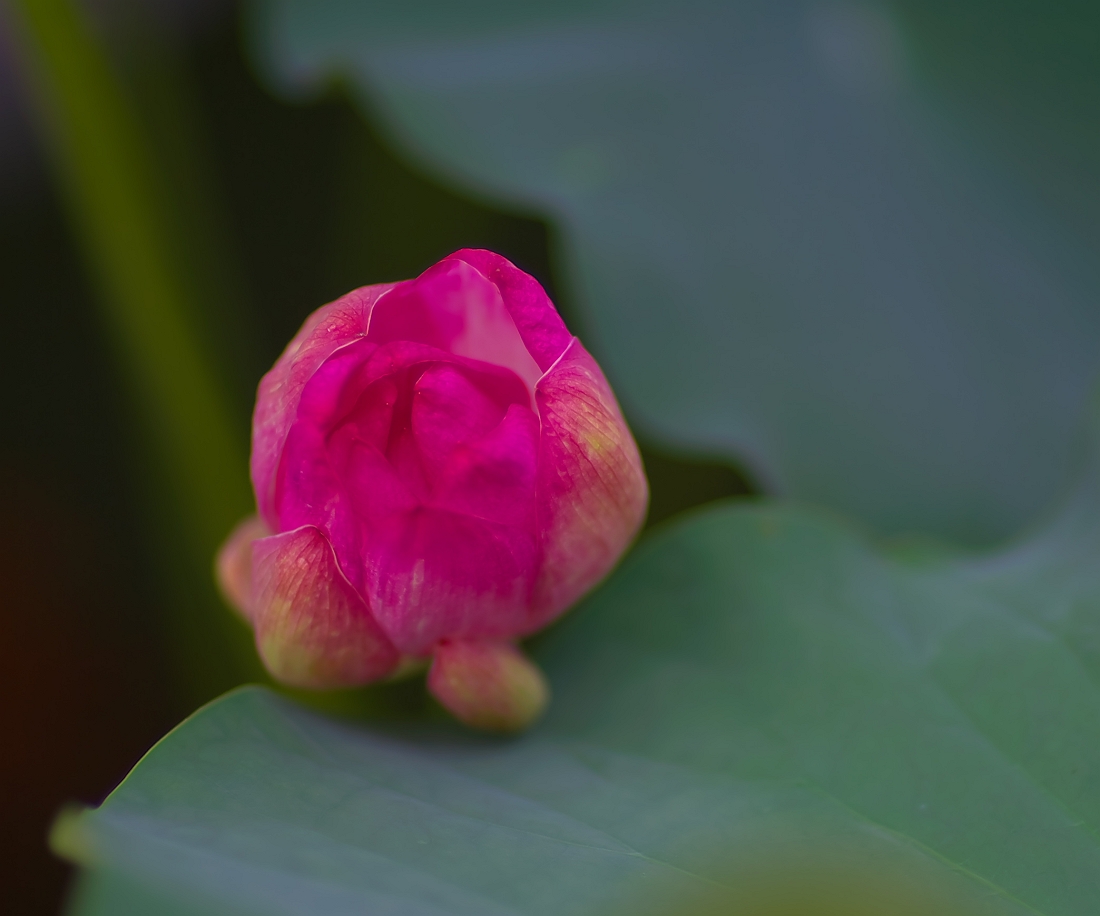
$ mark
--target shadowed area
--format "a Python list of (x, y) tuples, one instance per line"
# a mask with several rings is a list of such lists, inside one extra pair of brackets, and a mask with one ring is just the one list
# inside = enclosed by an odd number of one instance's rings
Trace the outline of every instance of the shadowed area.
[(640, 447), (646, 472), (650, 485), (650, 505), (645, 527), (650, 528), (681, 512), (713, 501), (730, 497), (753, 495), (760, 492), (746, 474), (726, 460), (705, 458), (667, 451), (642, 442)]

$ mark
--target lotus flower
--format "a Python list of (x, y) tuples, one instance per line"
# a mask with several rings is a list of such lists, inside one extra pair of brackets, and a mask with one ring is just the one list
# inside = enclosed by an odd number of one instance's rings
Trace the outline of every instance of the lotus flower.
[(539, 283), (493, 252), (464, 249), (436, 264), (415, 280), (363, 287), (314, 312), (260, 384), (254, 416), (251, 473), (259, 514), (240, 523), (218, 555), (217, 570), (223, 593), (252, 624), (262, 661), (277, 680), (301, 687), (327, 688), (364, 684), (430, 660), (429, 690), (462, 721), (482, 728), (514, 731), (539, 715), (549, 693), (542, 675), (514, 644), (556, 618), (607, 574), (633, 539), (645, 514), (648, 490), (637, 448), (599, 366), (567, 329)]

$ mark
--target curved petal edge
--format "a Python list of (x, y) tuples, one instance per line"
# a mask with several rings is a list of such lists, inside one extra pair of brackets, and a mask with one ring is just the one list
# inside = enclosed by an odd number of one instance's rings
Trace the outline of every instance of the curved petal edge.
[(535, 392), (542, 424), (537, 500), (543, 539), (543, 562), (535, 588), (529, 632), (537, 630), (567, 608), (609, 573), (643, 524), (650, 494), (640, 455), (615, 398), (599, 366), (575, 337), (568, 349), (540, 381)]
[(253, 420), (251, 475), (260, 515), (274, 529), (279, 528), (273, 507), (275, 476), (283, 446), (296, 415), (303, 388), (322, 363), (339, 348), (367, 334), (371, 312), (377, 300), (398, 284), (390, 283), (362, 287), (319, 309), (308, 317), (270, 371), (259, 382)]
[(362, 685), (385, 677), (396, 669), (401, 657), (371, 615), (368, 606), (339, 569), (332, 546), (320, 530), (312, 526), (303, 527), (253, 542), (251, 614), (258, 651), (269, 672), (279, 681), (292, 686), (322, 689)]

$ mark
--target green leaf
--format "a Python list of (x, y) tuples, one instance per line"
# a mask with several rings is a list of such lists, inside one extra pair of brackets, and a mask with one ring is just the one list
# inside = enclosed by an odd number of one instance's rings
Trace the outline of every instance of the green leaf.
[[(977, 545), (1017, 532), (1063, 491), (1070, 477), (1075, 424), (1100, 366), (1100, 274), (1096, 269), (1096, 160), (1091, 101), (1100, 75), (1082, 51), (1097, 19), (1084, 3), (1029, 15), (1022, 4), (901, 4), (860, 4), (659, 2), (405, 3), (271, 0), (255, 6), (251, 40), (270, 82), (294, 94), (342, 76), (407, 156), (463, 187), (547, 213), (559, 227), (565, 274), (586, 318), (582, 331), (642, 432), (659, 440), (745, 459), (765, 486), (840, 509), (885, 533), (920, 531)], [(1026, 92), (1029, 112), (1062, 112), (1041, 122), (1023, 116), (999, 134), (961, 100), (975, 98), (1000, 112)], [(980, 89), (950, 90), (973, 60), (993, 60)], [(1044, 80), (1017, 80), (1021, 63)]]
[(875, 882), (941, 896), (919, 912), (1094, 914), (1100, 902), (1100, 475), (1095, 470), (1067, 508), (1046, 530), (1004, 552), (966, 558), (913, 548), (886, 554), (832, 515), (771, 502), (728, 503), (654, 530), (599, 591), (538, 642), (536, 652), (556, 692), (548, 719), (517, 741), (483, 738), (437, 720), (359, 727), (327, 720), (261, 688), (244, 688), (206, 707), (164, 739), (97, 811), (60, 819), (54, 847), (93, 870), (77, 913), (112, 912), (135, 893), (189, 903), (195, 913), (549, 914), (684, 911), (685, 903), (708, 893), (729, 894), (728, 912), (787, 890), (808, 873), (854, 874), (843, 886), (864, 900)]

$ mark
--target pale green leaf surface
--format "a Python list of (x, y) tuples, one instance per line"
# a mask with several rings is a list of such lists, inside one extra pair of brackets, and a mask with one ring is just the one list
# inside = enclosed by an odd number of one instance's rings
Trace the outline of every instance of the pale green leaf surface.
[[(895, 4), (806, 2), (474, 3), (269, 0), (255, 4), (251, 42), (271, 83), (299, 92), (343, 76), (407, 155), (459, 186), (546, 213), (560, 231), (565, 278), (585, 320), (581, 330), (635, 421), (651, 437), (747, 461), (766, 488), (840, 509), (886, 533), (922, 531), (976, 545), (1016, 533), (1061, 494), (1069, 479), (1076, 422), (1100, 365), (1097, 191), (1095, 158), (1077, 168), (1077, 146), (1092, 151), (1097, 67), (1079, 66), (1081, 35), (1095, 34), (1096, 18), (1084, 5), (1045, 7), (1039, 16), (973, 0), (933, 11), (909, 4), (949, 38), (927, 55)], [(1014, 134), (992, 138), (978, 129), (1005, 97), (1023, 97), (1043, 116), (1084, 95), (1062, 132), (1032, 118)], [(984, 51), (955, 38), (963, 24), (1006, 58), (981, 72), (989, 83), (975, 115), (942, 89)], [(1001, 73), (1016, 74), (1011, 49), (1041, 78), (995, 83)], [(1037, 168), (1014, 171), (1016, 153), (1035, 147), (1046, 151)], [(983, 15), (997, 24), (993, 31), (973, 26)]]
[(361, 728), (324, 719), (259, 688), (242, 689), (200, 711), (156, 747), (100, 809), (62, 823), (54, 845), (92, 868), (79, 913), (111, 912), (108, 902), (155, 894), (203, 913), (572, 914), (628, 912), (702, 887), (739, 887), (755, 873), (823, 862), (875, 876), (908, 875), (924, 887), (942, 886), (965, 911), (1085, 916), (1100, 908), (1100, 626), (1100, 496), (1092, 480), (1046, 530), (1008, 550), (974, 559), (892, 559), (831, 515), (775, 503), (723, 505), (655, 530), (601, 589), (541, 640), (536, 650), (556, 694), (547, 719), (520, 740), (488, 740), (440, 722)]

